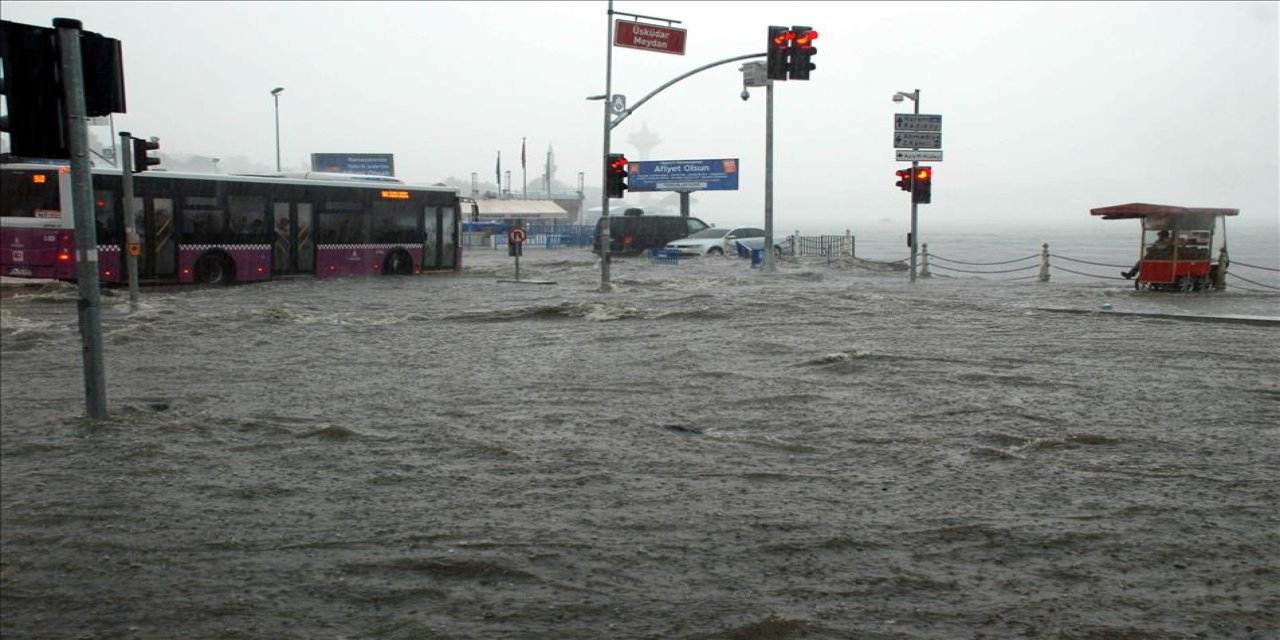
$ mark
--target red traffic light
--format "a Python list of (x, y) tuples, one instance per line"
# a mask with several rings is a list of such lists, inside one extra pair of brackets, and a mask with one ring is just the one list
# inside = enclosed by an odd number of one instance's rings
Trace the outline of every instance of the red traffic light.
[(794, 38), (795, 45), (803, 49), (809, 49), (813, 47), (812, 41), (818, 38), (819, 35), (817, 31), (809, 30), (802, 33), (797, 32), (792, 34)]
[(932, 172), (930, 167), (919, 167), (916, 173), (916, 180), (921, 181), (929, 180), (931, 177), (931, 172)]
[(628, 161), (626, 157), (620, 154), (612, 154), (609, 167), (613, 173), (625, 175), (627, 169)]
[(912, 191), (912, 169), (900, 169), (895, 172), (895, 174), (899, 179), (895, 186), (905, 191)]

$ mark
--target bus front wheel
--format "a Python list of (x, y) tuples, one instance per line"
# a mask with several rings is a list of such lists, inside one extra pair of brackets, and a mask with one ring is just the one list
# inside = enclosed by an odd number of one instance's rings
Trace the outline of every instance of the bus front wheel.
[(395, 251), (386, 258), (383, 271), (385, 275), (407, 275), (412, 273), (412, 259), (406, 251)]
[(196, 281), (201, 284), (222, 285), (230, 285), (234, 280), (234, 269), (231, 265), (227, 256), (217, 253), (210, 253), (201, 257), (197, 263), (194, 270)]

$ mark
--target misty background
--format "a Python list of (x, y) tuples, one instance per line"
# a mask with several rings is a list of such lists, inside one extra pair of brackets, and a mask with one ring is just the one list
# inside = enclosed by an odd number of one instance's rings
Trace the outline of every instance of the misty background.
[[(936, 163), (932, 204), (920, 207), (920, 230), (963, 227), (1082, 230), (1117, 226), (1089, 217), (1089, 208), (1132, 202), (1240, 208), (1231, 225), (1280, 238), (1280, 13), (1275, 2), (910, 2), (618, 2), (614, 11), (679, 20), (688, 35), (685, 56), (614, 47), (612, 89), (633, 104), (669, 79), (716, 60), (764, 51), (768, 25), (809, 25), (820, 33), (811, 81), (775, 82), (775, 227), (812, 233), (906, 233), (910, 198), (897, 188), (892, 133), (892, 114), (912, 111), (912, 102), (893, 103), (894, 92), (921, 90), (921, 113), (942, 114), (944, 162)], [(0, 5), (3, 19), (48, 27), (57, 16), (80, 19), (85, 29), (122, 40), (129, 113), (115, 116), (115, 130), (160, 139), (165, 168), (229, 173), (275, 169), (275, 87), (285, 87), (278, 100), (283, 170), (307, 170), (311, 153), (393, 153), (397, 175), (412, 183), (451, 183), (469, 194), (473, 172), (481, 192), (494, 191), (497, 154), (515, 195), (539, 196), (548, 150), (554, 150), (554, 191), (576, 191), (583, 173), (589, 209), (600, 205), (603, 106), (585, 98), (605, 91), (607, 2), (8, 2)], [(740, 158), (740, 190), (694, 193), (692, 214), (717, 225), (763, 224), (765, 95), (760, 87), (744, 102), (738, 61), (690, 77), (653, 98), (613, 131), (612, 150), (635, 160)], [(672, 194), (634, 194), (610, 207), (660, 207)], [(661, 140), (646, 157), (630, 141), (644, 129)], [(99, 144), (110, 146), (110, 130), (94, 126)]]

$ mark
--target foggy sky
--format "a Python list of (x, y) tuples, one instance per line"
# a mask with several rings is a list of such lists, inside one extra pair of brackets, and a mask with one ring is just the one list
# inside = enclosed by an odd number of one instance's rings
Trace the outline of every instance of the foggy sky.
[[(613, 48), (613, 89), (633, 103), (668, 80), (705, 63), (764, 50), (767, 25), (808, 25), (820, 32), (812, 80), (775, 83), (775, 226), (818, 233), (875, 225), (904, 225), (909, 217), (908, 195), (895, 187), (892, 118), (912, 105), (892, 102), (894, 92), (921, 90), (921, 113), (942, 114), (945, 162), (936, 163), (932, 204), (921, 206), (921, 226), (981, 224), (1088, 226), (1090, 208), (1136, 202), (1241, 208), (1240, 224), (1280, 225), (1280, 44), (1277, 3), (1211, 2), (1097, 3), (634, 2), (619, 0), (615, 11), (677, 19), (688, 32), (685, 56)], [(56, 16), (81, 19), (85, 28), (123, 41), (129, 112), (116, 117), (116, 129), (161, 138), (165, 153), (244, 157), (274, 167), (275, 125), (271, 89), (279, 85), (282, 153), (285, 170), (302, 168), (312, 152), (395, 153), (398, 176), (416, 183), (453, 178), (493, 182), (497, 151), (519, 194), (521, 138), (527, 138), (529, 192), (537, 192), (547, 147), (553, 145), (560, 182), (600, 186), (603, 107), (584, 98), (605, 92), (606, 2), (321, 2), (317, 3), (7, 2), (0, 4), (3, 19), (47, 27)], [(694, 214), (718, 225), (763, 223), (765, 95), (759, 87), (743, 102), (737, 61), (696, 75), (659, 94), (613, 131), (613, 148), (633, 160), (741, 158), (741, 190), (695, 194)], [(643, 158), (626, 139), (644, 125), (664, 141)]]

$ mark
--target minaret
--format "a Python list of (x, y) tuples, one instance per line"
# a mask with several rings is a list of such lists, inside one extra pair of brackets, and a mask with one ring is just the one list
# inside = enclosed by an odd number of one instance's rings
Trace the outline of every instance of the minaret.
[[(627, 142), (638, 150), (639, 157), (634, 160), (653, 160), (652, 152), (654, 148), (662, 143), (661, 138), (656, 134), (652, 132), (648, 129), (647, 122), (644, 122), (640, 130), (635, 131), (628, 136)], [(646, 192), (641, 192), (645, 194), (642, 199), (645, 207), (648, 207), (652, 202), (654, 194)]]

